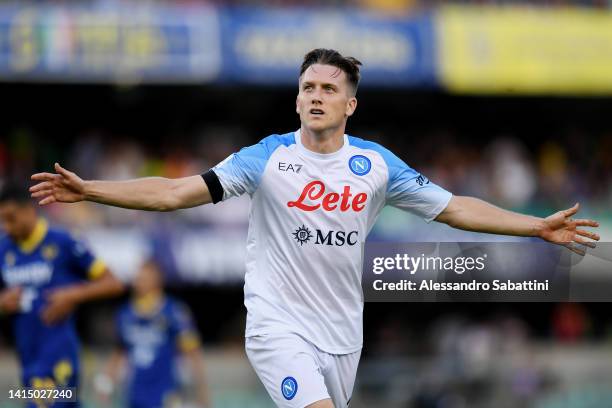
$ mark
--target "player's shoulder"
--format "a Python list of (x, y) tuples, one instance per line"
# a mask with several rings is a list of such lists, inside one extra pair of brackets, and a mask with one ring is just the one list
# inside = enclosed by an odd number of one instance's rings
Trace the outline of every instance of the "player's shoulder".
[(166, 299), (165, 309), (167, 313), (175, 319), (180, 321), (185, 320), (190, 320), (191, 316), (191, 312), (187, 304), (180, 300), (171, 296), (167, 296)]
[(288, 133), (284, 134), (272, 134), (262, 139), (257, 143), (243, 148), (238, 152), (237, 156), (241, 159), (243, 164), (250, 164), (253, 168), (261, 170), (267, 161), (280, 146), (289, 146), (295, 143), (295, 137), (293, 133)]
[(51, 243), (59, 246), (59, 247), (68, 249), (75, 248), (75, 246), (82, 242), (81, 240), (76, 237), (73, 233), (63, 228), (55, 226), (50, 226), (47, 231), (45, 239), (46, 243)]
[(387, 148), (376, 142), (368, 140), (353, 136), (348, 136), (349, 144), (353, 147), (360, 150), (368, 151), (372, 151), (378, 153), (382, 158), (388, 167), (406, 166), (404, 162), (396, 155)]
[(63, 228), (55, 226), (49, 226), (47, 232), (46, 236), (48, 240), (59, 242), (67, 242), (73, 240), (72, 234)]
[(165, 295), (166, 300), (165, 305), (166, 310), (167, 310), (172, 313), (179, 313), (184, 311), (188, 309), (185, 303), (181, 300), (171, 295)]
[(266, 150), (270, 154), (280, 146), (288, 146), (292, 145), (296, 143), (295, 136), (295, 132), (288, 132), (290, 133), (278, 134), (273, 134), (263, 138), (258, 144)]

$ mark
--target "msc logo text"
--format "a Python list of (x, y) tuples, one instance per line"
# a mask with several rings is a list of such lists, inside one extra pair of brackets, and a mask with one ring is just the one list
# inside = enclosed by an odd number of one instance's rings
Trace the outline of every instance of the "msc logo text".
[(319, 229), (315, 230), (315, 235), (307, 226), (303, 225), (297, 229), (292, 234), (297, 243), (301, 246), (311, 241), (312, 238), (315, 238), (314, 245), (341, 246), (347, 245), (349, 246), (353, 246), (358, 243), (358, 231), (344, 232), (346, 231), (334, 231), (332, 230), (325, 232)]

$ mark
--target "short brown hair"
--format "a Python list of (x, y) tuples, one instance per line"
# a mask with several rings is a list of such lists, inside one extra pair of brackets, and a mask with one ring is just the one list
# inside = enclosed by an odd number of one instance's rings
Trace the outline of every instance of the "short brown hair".
[(33, 205), (33, 204), (27, 189), (26, 184), (17, 184), (15, 180), (10, 180), (5, 183), (0, 190), (0, 203), (10, 202), (14, 202), (20, 205)]
[(330, 49), (318, 48), (307, 53), (304, 58), (300, 71), (300, 77), (311, 65), (318, 64), (335, 66), (347, 74), (348, 81), (356, 93), (360, 80), (360, 71), (359, 67), (363, 64), (355, 58), (342, 56), (338, 51)]

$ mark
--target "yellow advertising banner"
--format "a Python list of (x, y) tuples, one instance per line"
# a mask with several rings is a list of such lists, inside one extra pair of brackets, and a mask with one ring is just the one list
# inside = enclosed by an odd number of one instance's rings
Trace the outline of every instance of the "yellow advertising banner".
[(452, 92), (463, 93), (490, 94), (507, 93), (511, 94), (612, 95), (612, 13), (599, 10), (567, 8), (445, 6), (439, 10), (435, 18), (435, 25), (439, 75), (443, 85)]

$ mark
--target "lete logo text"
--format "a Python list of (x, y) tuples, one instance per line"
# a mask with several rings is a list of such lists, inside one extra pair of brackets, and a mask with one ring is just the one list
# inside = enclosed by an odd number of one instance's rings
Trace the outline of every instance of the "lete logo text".
[[(287, 204), (288, 207), (295, 207), (305, 211), (313, 211), (321, 208), (325, 211), (333, 211), (338, 209), (344, 213), (350, 209), (356, 212), (362, 211), (365, 207), (365, 203), (367, 199), (367, 194), (362, 192), (355, 195), (352, 194), (350, 186), (344, 186), (342, 194), (332, 192), (325, 195), (326, 186), (323, 182), (316, 180), (307, 184), (296, 201), (289, 201)], [(306, 203), (307, 199), (310, 203)]]

